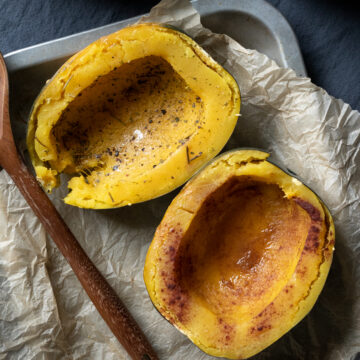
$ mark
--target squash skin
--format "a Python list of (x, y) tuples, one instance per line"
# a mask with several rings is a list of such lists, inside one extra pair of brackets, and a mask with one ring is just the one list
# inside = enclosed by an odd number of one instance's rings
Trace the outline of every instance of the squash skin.
[[(240, 93), (235, 80), (191, 39), (183, 33), (155, 24), (141, 24), (126, 28), (100, 39), (75, 55), (66, 62), (46, 85), (36, 100), (30, 117), (27, 140), (30, 157), (36, 171), (38, 180), (48, 192), (59, 185), (59, 174), (63, 172), (72, 174), (82, 174), (71, 179), (68, 185), (71, 191), (65, 199), (66, 203), (79, 207), (99, 209), (125, 206), (155, 198), (173, 190), (188, 180), (201, 166), (209, 161), (222, 149), (235, 127), (240, 109)], [(167, 132), (161, 135), (166, 141), (161, 150), (161, 140), (158, 148), (153, 150), (146, 148), (143, 154), (139, 150), (126, 152), (127, 158), (110, 159), (104, 147), (101, 151), (101, 163), (94, 158), (99, 154), (91, 151), (86, 164), (76, 165), (71, 150), (66, 152), (59, 139), (54, 136), (54, 131), (64, 113), (95, 83), (114, 71), (135, 61), (146, 57), (163, 59), (183, 81), (185, 99), (197, 98), (191, 103), (202, 111), (191, 118), (191, 105), (184, 106), (184, 121), (188, 122), (188, 127), (181, 127), (182, 117), (179, 124), (168, 125)], [(168, 118), (172, 117), (177, 121), (176, 110), (173, 106), (169, 108), (161, 108)], [(177, 147), (172, 144), (168, 152), (164, 151), (168, 134), (178, 141)], [(113, 141), (109, 145), (110, 153), (118, 153)], [(144, 168), (140, 168), (140, 158), (148, 155), (143, 162)], [(126, 162), (130, 158), (135, 161), (135, 166)], [(154, 162), (150, 164), (150, 158), (154, 153)], [(145, 123), (145, 115), (139, 120)], [(189, 88), (193, 93), (185, 93)], [(175, 125), (179, 125), (177, 133)], [(122, 143), (120, 135), (118, 143)], [(138, 131), (144, 133), (144, 128)], [(107, 142), (105, 136), (102, 141)]]
[[(266, 160), (269, 154), (254, 150), (240, 150), (223, 154), (208, 165), (197, 176), (190, 180), (169, 206), (149, 248), (144, 267), (144, 281), (153, 304), (162, 315), (202, 350), (210, 355), (235, 359), (249, 358), (266, 348), (295, 326), (313, 307), (323, 287), (331, 265), (334, 247), (335, 232), (332, 217), (324, 205), (310, 189)], [(233, 272), (226, 278), (228, 263), (221, 260), (221, 247), (216, 249), (216, 242), (226, 243), (226, 235), (231, 229), (222, 229), (218, 240), (206, 243), (211, 236), (211, 232), (201, 235), (222, 214), (214, 212), (206, 213), (209, 207), (209, 199), (226, 199), (226, 190), (216, 198), (216, 192), (222, 189), (233, 178), (260, 183), (260, 189), (277, 186), (285, 196), (276, 201), (285, 202), (300, 215), (293, 224), (289, 222), (291, 228), (302, 222), (306, 233), (298, 232), (299, 249), (297, 243), (286, 248), (287, 241), (280, 243), (272, 242), (272, 246), (281, 245), (271, 258), (270, 250), (265, 250), (261, 259), (255, 265), (245, 261), (245, 271)], [(248, 297), (236, 287), (235, 274), (240, 279), (248, 277), (251, 285), (257, 282), (248, 267), (261, 273), (261, 262), (266, 262), (266, 255), (274, 274), (284, 274), (272, 283), (272, 276), (268, 276), (270, 272), (264, 273), (268, 277), (259, 290), (261, 295), (254, 290), (253, 297)], [(265, 215), (260, 206), (258, 215), (244, 210), (245, 215), (254, 221), (254, 230)], [(241, 234), (251, 235), (251, 229), (247, 232), (241, 227), (238, 239), (246, 242)], [(290, 255), (291, 260), (285, 269), (279, 267)], [(207, 222), (195, 224), (202, 212)], [(259, 249), (255, 243), (248, 248), (254, 253)], [(237, 207), (231, 209), (225, 216), (232, 216)], [(226, 258), (230, 260), (235, 252), (228, 251)], [(209, 266), (215, 257), (216, 268)], [(246, 198), (250, 204), (256, 196)], [(216, 270), (224, 277), (219, 281)], [(241, 206), (247, 206), (241, 201)], [(227, 288), (227, 283), (233, 287)]]

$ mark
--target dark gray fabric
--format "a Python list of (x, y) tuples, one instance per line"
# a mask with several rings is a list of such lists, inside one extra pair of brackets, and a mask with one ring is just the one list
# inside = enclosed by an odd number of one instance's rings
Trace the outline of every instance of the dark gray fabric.
[(159, 1), (155, 0), (134, 0), (136, 1), (107, 0), (0, 0), (0, 49), (5, 54), (11, 51), (46, 41), (76, 33), (138, 15), (148, 12)]
[(321, 0), (267, 0), (273, 5), (285, 16), (295, 32), (298, 39), (308, 73), (314, 83), (324, 88), (331, 95), (342, 99), (355, 109), (360, 110), (360, 8), (355, 1)]
[[(322, 87), (332, 95), (349, 103), (355, 109), (360, 109), (360, 11), (350, 1), (308, 0), (267, 0), (273, 5), (280, 10), (288, 20), (297, 35), (309, 75), (314, 83)], [(4, 54), (21, 48), (75, 33), (148, 12), (151, 7), (156, 4), (158, 0), (138, 0), (134, 1), (104, 0), (0, 0), (0, 49)]]

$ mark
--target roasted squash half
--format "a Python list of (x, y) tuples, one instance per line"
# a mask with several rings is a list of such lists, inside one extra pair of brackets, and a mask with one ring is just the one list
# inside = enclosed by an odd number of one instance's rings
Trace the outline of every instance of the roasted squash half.
[(215, 156), (224, 146), (234, 129), (240, 109), (240, 96), (238, 86), (233, 78), (188, 36), (176, 30), (155, 24), (142, 24), (126, 28), (98, 40), (69, 59), (46, 85), (36, 100), (30, 117), (27, 140), (28, 148), (38, 179), (46, 190), (50, 191), (59, 184), (59, 174), (63, 172), (73, 176), (68, 185), (70, 191), (64, 201), (69, 204), (86, 208), (107, 208), (118, 207), (151, 199), (171, 191), (186, 181), (205, 163)]
[(144, 280), (152, 302), (162, 315), (208, 354), (235, 359), (244, 359), (256, 354), (277, 340), (299, 322), (312, 308), (323, 287), (331, 264), (334, 245), (334, 227), (332, 217), (324, 205), (310, 189), (267, 160), (268, 153), (251, 150), (240, 150), (227, 153), (216, 159), (186, 185), (172, 202), (156, 232), (147, 255), (144, 270)]

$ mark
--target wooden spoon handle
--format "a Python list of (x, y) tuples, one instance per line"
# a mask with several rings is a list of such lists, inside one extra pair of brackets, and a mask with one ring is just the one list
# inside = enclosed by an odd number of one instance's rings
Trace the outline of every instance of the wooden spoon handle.
[(153, 360), (158, 359), (154, 351), (137, 324), (117, 295), (96, 268), (79, 244), (65, 223), (48, 197), (18, 155), (9, 150), (8, 154), (11, 159), (3, 160), (2, 165), (12, 178), (28, 203), (40, 220), (74, 271), (91, 300), (114, 334), (132, 358), (138, 360)]

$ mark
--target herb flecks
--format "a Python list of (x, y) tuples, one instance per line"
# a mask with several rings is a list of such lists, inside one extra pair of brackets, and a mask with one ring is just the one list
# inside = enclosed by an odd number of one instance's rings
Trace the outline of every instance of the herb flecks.
[(73, 77), (73, 75), (71, 75), (67, 81), (65, 83), (63, 87), (62, 91), (64, 91)]
[(191, 135), (188, 136), (184, 138), (179, 140), (178, 142), (182, 145), (183, 145), (190, 139)]
[(202, 155), (202, 152), (199, 152), (197, 155), (190, 159), (190, 162), (193, 161), (198, 158)]
[(114, 200), (110, 192), (108, 192), (108, 194), (112, 202), (114, 202)]
[(186, 147), (186, 153), (187, 159), (187, 163), (190, 164), (190, 162), (189, 149), (187, 145)]
[(196, 155), (192, 157), (190, 157), (190, 154), (194, 154), (194, 152), (190, 152), (188, 146), (186, 146), (186, 150), (187, 162), (189, 164), (196, 159), (200, 157), (203, 153), (204, 152), (200, 152)]
[(47, 148), (46, 144), (45, 146), (35, 135), (35, 140), (44, 147)]

